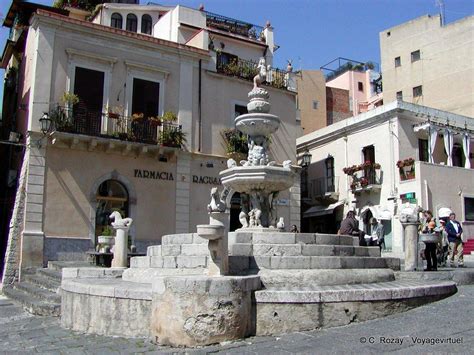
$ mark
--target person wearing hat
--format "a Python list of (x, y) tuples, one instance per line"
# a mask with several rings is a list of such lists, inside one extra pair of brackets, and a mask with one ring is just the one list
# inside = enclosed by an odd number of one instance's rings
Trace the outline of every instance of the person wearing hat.
[(462, 237), (463, 230), (460, 223), (456, 220), (456, 216), (454, 212), (452, 212), (449, 217), (449, 221), (446, 225), (446, 231), (448, 236), (449, 246), (449, 255), (448, 260), (451, 267), (454, 266), (455, 258), (455, 253), (456, 255), (457, 267), (463, 267), (463, 246)]

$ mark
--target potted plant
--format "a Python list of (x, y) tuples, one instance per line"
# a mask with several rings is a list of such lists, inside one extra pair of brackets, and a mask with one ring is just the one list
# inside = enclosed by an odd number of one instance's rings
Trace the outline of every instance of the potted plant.
[(164, 127), (162, 131), (160, 133), (159, 140), (158, 140), (161, 145), (170, 147), (174, 147), (178, 148), (182, 146), (186, 141), (185, 133), (179, 128), (181, 127)]
[(106, 112), (107, 110), (107, 115), (109, 118), (116, 119), (120, 119), (121, 115), (122, 117), (124, 113), (124, 109), (123, 106), (119, 105), (115, 106), (107, 107)]
[(60, 100), (64, 105), (69, 107), (79, 103), (80, 99), (79, 98), (76, 94), (69, 92), (65, 91), (67, 92), (64, 92)]
[(144, 118), (144, 114), (142, 113), (133, 113), (132, 116), (132, 121), (135, 122), (142, 122)]
[(153, 117), (148, 117), (148, 120), (149, 124), (153, 127), (161, 126), (162, 124), (161, 118), (159, 116), (155, 117), (151, 116)]
[(235, 129), (224, 129), (221, 133), (224, 140), (225, 148), (227, 156), (237, 161), (245, 160), (247, 158), (248, 150), (248, 141), (247, 136)]
[(111, 227), (109, 226), (105, 226), (107, 227), (104, 227), (101, 233), (102, 234), (98, 236), (98, 244), (96, 248), (96, 251), (103, 253), (109, 253), (111, 248), (114, 244), (115, 239), (114, 241), (113, 231)]

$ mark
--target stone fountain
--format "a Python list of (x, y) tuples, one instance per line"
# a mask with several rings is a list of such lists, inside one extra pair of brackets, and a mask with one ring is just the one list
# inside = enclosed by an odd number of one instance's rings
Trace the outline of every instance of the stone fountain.
[(248, 136), (248, 145), (249, 149), (247, 159), (240, 162), (242, 166), (237, 166), (237, 162), (231, 159), (228, 162), (228, 168), (220, 173), (222, 184), (226, 187), (241, 194), (242, 204), (239, 218), (244, 228), (263, 231), (267, 230), (271, 226), (275, 227), (276, 216), (272, 216), (274, 201), (279, 192), (286, 190), (291, 187), (297, 174), (290, 160), (283, 162), (283, 166), (278, 166), (274, 161), (270, 161), (268, 153), (270, 135), (278, 130), (280, 123), (279, 117), (269, 113), (271, 105), (268, 100), (269, 96), (268, 91), (258, 86), (261, 79), (257, 78), (265, 74), (260, 73), (256, 78), (254, 88), (248, 95), (250, 101), (247, 106), (249, 113), (236, 117), (235, 122), (237, 129)]
[[(221, 179), (225, 189), (221, 196), (215, 187), (211, 192), (211, 201), (208, 207), (210, 223), (197, 226), (197, 232), (162, 236), (162, 244), (148, 247), (147, 256), (131, 257), (130, 268), (124, 270), (119, 263), (115, 269), (64, 269), (61, 289), (62, 301), (61, 323), (64, 327), (95, 334), (148, 337), (161, 344), (176, 346), (199, 346), (239, 339), (251, 335), (267, 335), (345, 325), (353, 322), (371, 319), (406, 310), (425, 303), (446, 297), (456, 292), (456, 285), (451, 281), (434, 282), (396, 281), (394, 271), (400, 269), (400, 259), (382, 258), (378, 247), (361, 247), (353, 236), (306, 233), (288, 233), (281, 231), (284, 225), (282, 218), (274, 229), (277, 216), (273, 216), (273, 202), (278, 193), (292, 186), (297, 173), (290, 160), (278, 165), (270, 160), (268, 154), (269, 136), (277, 131), (280, 123), (279, 117), (270, 114), (269, 93), (258, 85), (265, 79), (265, 62), (261, 60), (259, 73), (254, 79), (254, 88), (249, 94), (248, 114), (238, 116), (235, 121), (238, 129), (249, 137), (248, 159), (240, 162), (240, 166), (233, 160), (228, 160), (228, 169), (221, 172)], [(224, 196), (228, 191), (240, 192), (242, 199), (242, 211), (239, 217), (243, 227), (235, 232), (228, 232), (229, 216)]]

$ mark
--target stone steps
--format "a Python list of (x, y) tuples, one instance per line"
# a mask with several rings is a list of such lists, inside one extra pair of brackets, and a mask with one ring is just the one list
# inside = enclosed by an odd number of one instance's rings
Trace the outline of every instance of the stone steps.
[(242, 232), (229, 232), (229, 245), (236, 244), (308, 244), (331, 245), (339, 245), (358, 246), (358, 238), (344, 235), (323, 234), (303, 233), (282, 233), (274, 232), (276, 233), (264, 232), (259, 233), (257, 232), (250, 233)]
[[(26, 285), (22, 284), (23, 289), (17, 288), (18, 284), (13, 287), (4, 287), (3, 292), (6, 296), (18, 303), (21, 304), (24, 309), (30, 313), (37, 315), (46, 316), (60, 316), (61, 306), (60, 300), (59, 302), (49, 302), (41, 298), (39, 298), (37, 293), (32, 293), (25, 291), (25, 286)], [(27, 287), (31, 291), (31, 287)]]
[(382, 282), (395, 281), (395, 275), (392, 269), (347, 269), (343, 272), (337, 269), (293, 269), (289, 270), (269, 269), (261, 269), (258, 273), (261, 279), (262, 283), (266, 289), (275, 288), (296, 288), (300, 286), (328, 286), (341, 285), (364, 284)]
[(59, 303), (59, 305), (61, 301), (61, 297), (58, 293), (54, 293), (50, 291), (35, 285), (31, 283), (25, 282), (21, 282), (14, 285), (15, 288), (31, 295), (39, 299), (49, 303)]
[(305, 244), (261, 244), (240, 243), (229, 246), (229, 255), (244, 256), (327, 256), (348, 256), (371, 257), (379, 257), (381, 256), (379, 247), (365, 247), (346, 245)]
[(29, 274), (24, 276), (23, 281), (33, 284), (51, 292), (56, 293), (59, 289), (61, 282), (56, 279), (52, 278), (48, 276), (37, 273), (38, 274)]

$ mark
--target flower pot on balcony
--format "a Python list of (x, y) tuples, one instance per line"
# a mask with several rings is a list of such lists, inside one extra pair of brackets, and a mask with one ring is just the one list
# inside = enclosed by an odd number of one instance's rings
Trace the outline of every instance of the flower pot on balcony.
[(108, 117), (114, 119), (119, 119), (120, 117), (121, 116), (117, 113), (112, 112), (108, 112)]

